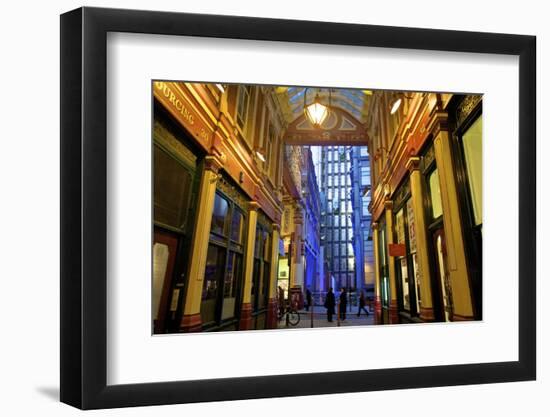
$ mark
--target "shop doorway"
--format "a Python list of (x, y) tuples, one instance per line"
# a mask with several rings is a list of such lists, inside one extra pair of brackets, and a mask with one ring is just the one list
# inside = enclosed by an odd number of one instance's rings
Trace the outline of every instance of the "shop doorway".
[(435, 268), (437, 285), (441, 301), (442, 315), (443, 320), (447, 322), (452, 320), (452, 292), (447, 260), (447, 253), (444, 229), (440, 228), (435, 230), (432, 234), (433, 253), (435, 254)]
[[(152, 251), (153, 261), (152, 312), (154, 320), (154, 333), (156, 334), (165, 332), (165, 321), (169, 308), (168, 304), (170, 296), (170, 290), (172, 286), (172, 280), (177, 249), (178, 240), (177, 235), (155, 227), (154, 235), (153, 252)], [(177, 304), (178, 297), (176, 295), (175, 302)]]

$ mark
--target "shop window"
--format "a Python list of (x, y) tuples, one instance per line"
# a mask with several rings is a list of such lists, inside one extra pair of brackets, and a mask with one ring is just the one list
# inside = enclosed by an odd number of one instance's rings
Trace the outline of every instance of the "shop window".
[(379, 241), (379, 270), (381, 292), (382, 304), (384, 308), (389, 308), (389, 296), (390, 292), (389, 283), (389, 272), (387, 264), (387, 253), (385, 231), (385, 222), (380, 222)]
[(154, 218), (155, 222), (182, 230), (186, 227), (185, 223), (189, 216), (190, 199), (192, 192), (193, 178), (192, 171), (188, 170), (177, 160), (157, 145), (154, 145)]
[(432, 211), (432, 218), (435, 219), (439, 218), (442, 214), (442, 205), (440, 185), (438, 171), (436, 167), (429, 176), (429, 185), (431, 201)]
[(238, 279), (242, 273), (242, 255), (238, 253), (230, 251), (225, 273), (224, 286), (224, 297), (222, 315), (222, 320), (224, 320), (233, 317), (236, 313), (236, 307)]
[(240, 85), (238, 89), (237, 112), (237, 121), (240, 127), (244, 128), (246, 122), (246, 118), (247, 118), (250, 99), (251, 91), (251, 86)]
[(411, 276), (414, 282), (413, 288), (415, 289), (416, 301), (416, 309), (417, 313), (420, 311), (421, 299), (419, 270), (417, 262), (417, 250), (415, 224), (414, 215), (412, 205), (412, 200), (409, 198), (407, 201), (406, 205), (408, 233), (408, 250), (412, 267)]
[[(403, 306), (404, 310), (410, 311), (409, 279), (408, 269), (407, 264), (407, 257), (397, 257), (396, 260), (398, 264), (397, 266), (399, 274), (401, 279), (401, 283)], [(396, 213), (395, 222), (397, 242), (399, 244), (405, 244), (405, 230), (404, 209), (402, 208)]]
[(224, 236), (226, 233), (226, 223), (229, 205), (227, 200), (216, 193), (214, 204), (211, 227), (211, 232)]
[(208, 248), (202, 294), (201, 312), (201, 316), (203, 323), (209, 323), (215, 321), (215, 317), (219, 283), (223, 275), (225, 264), (225, 253), (222, 248), (212, 244), (210, 244)]
[(480, 116), (468, 129), (463, 135), (462, 140), (464, 151), (468, 180), (469, 191), (471, 199), (475, 225), (477, 226), (482, 223), (482, 117)]
[[(244, 213), (234, 201), (217, 192), (215, 196), (207, 257), (203, 286), (201, 308), (201, 315), (203, 323), (207, 326), (221, 325), (224, 320), (233, 319), (238, 313), (238, 303), (243, 273), (244, 228), (245, 218)], [(220, 186), (225, 186), (223, 180), (220, 180)]]
[(251, 304), (254, 311), (257, 311), (265, 308), (267, 304), (269, 286), (270, 270), (271, 236), (267, 229), (262, 225), (258, 223), (256, 230), (254, 253), (254, 263), (251, 290)]
[(231, 236), (231, 240), (237, 243), (242, 244), (243, 237), (244, 221), (244, 215), (238, 210), (234, 210), (232, 215)]

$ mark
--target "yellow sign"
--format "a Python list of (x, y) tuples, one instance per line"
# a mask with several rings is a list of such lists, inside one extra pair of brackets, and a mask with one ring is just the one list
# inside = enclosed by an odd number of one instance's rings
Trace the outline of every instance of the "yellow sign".
[(155, 88), (160, 91), (168, 100), (178, 111), (184, 118), (184, 119), (192, 125), (194, 124), (194, 116), (183, 103), (181, 100), (179, 100), (166, 83), (162, 82), (154, 82)]

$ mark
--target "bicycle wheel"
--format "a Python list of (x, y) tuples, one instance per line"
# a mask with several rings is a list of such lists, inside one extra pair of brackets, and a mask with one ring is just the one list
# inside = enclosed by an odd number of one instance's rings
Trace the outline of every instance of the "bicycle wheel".
[(291, 326), (296, 326), (300, 321), (300, 316), (298, 312), (296, 311), (289, 311), (288, 314), (288, 321)]

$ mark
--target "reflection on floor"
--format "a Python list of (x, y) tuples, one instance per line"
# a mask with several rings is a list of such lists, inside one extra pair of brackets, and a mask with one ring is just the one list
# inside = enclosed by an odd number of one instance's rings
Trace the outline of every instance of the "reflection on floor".
[[(336, 314), (333, 318), (333, 322), (327, 322), (326, 308), (322, 306), (315, 306), (313, 309), (313, 327), (312, 324), (312, 310), (308, 311), (304, 310), (299, 310), (300, 317), (300, 321), (297, 326), (288, 326), (289, 329), (296, 328), (309, 328), (338, 327), (337, 316)], [(340, 320), (340, 326), (357, 326), (374, 325), (374, 312), (369, 310), (369, 314), (367, 317), (363, 310), (358, 318), (357, 315), (358, 306), (352, 306), (347, 308), (346, 316), (346, 320)], [(284, 319), (278, 323), (278, 328), (281, 329), (287, 328)]]

